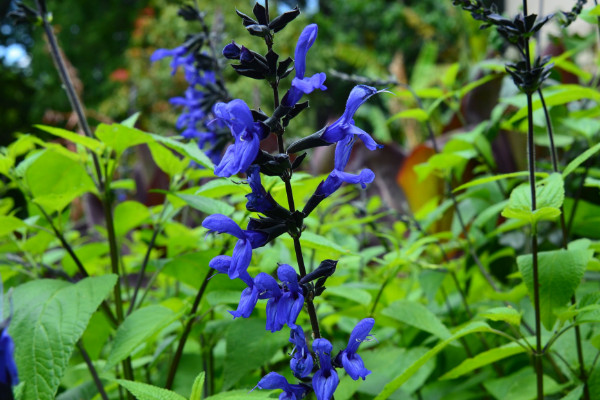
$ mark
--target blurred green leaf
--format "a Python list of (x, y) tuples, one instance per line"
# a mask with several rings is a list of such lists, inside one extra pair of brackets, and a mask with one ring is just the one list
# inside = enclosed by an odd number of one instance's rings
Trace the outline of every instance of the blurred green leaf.
[(205, 372), (203, 371), (198, 374), (198, 375), (194, 381), (191, 394), (189, 400), (202, 400), (203, 396), (203, 390), (205, 378)]
[(169, 390), (144, 383), (119, 379), (116, 380), (116, 381), (134, 395), (139, 400), (187, 400), (186, 398), (176, 393)]
[(232, 206), (228, 204), (223, 201), (198, 195), (183, 194), (179, 193), (175, 193), (174, 195), (179, 198), (186, 202), (189, 206), (206, 214), (219, 214), (230, 215), (236, 210)]
[(96, 153), (100, 153), (104, 149), (104, 145), (99, 141), (93, 138), (73, 132), (60, 128), (50, 126), (42, 125), (33, 125), (37, 128), (58, 137), (60, 137), (74, 143), (82, 145), (92, 151)]
[(498, 307), (489, 309), (479, 314), (481, 317), (495, 321), (503, 321), (515, 326), (520, 327), (521, 315), (518, 311), (513, 308), (509, 307)]
[(511, 356), (525, 352), (524, 348), (518, 344), (512, 342), (505, 345), (482, 352), (473, 357), (466, 360), (443, 375), (439, 378), (440, 380), (455, 379), (472, 371)]
[(443, 340), (448, 338), (452, 335), (450, 332), (435, 314), (434, 314), (422, 304), (406, 300), (400, 300), (393, 303), (382, 311), (382, 314), (394, 319), (430, 333)]

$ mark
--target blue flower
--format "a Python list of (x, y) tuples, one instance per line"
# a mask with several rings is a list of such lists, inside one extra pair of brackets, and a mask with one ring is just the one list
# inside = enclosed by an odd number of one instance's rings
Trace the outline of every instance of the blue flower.
[(308, 51), (315, 41), (317, 36), (318, 28), (316, 24), (311, 24), (306, 27), (301, 34), (298, 40), (295, 52), (295, 65), (296, 75), (292, 82), (292, 86), (282, 99), (282, 105), (288, 107), (293, 107), (301, 98), (305, 94), (310, 94), (314, 89), (326, 90), (327, 88), (323, 84), (326, 78), (326, 74), (322, 72), (316, 74), (309, 78), (305, 78), (306, 66), (306, 56)]
[(312, 348), (319, 358), (320, 368), (314, 375), (312, 381), (314, 391), (318, 400), (330, 400), (334, 393), (339, 383), (339, 377), (332, 365), (330, 356), (332, 349), (332, 344), (326, 339), (320, 338), (314, 340)]
[(219, 176), (226, 177), (242, 172), (245, 172), (257, 156), (259, 149), (259, 142), (267, 136), (269, 132), (265, 125), (259, 122), (255, 122), (249, 108), (243, 100), (235, 99), (228, 103), (217, 103), (213, 110), (217, 118), (222, 121), (230, 128), (231, 132), (235, 139), (235, 143), (227, 148), (226, 152), (221, 161), (215, 168), (215, 174)]
[[(240, 317), (247, 318), (250, 316), (256, 305), (258, 299), (278, 299), (281, 295), (281, 291), (275, 279), (269, 275), (261, 271), (254, 279), (250, 278), (250, 282), (245, 282), (249, 285), (242, 292), (239, 304), (236, 311), (230, 311), (234, 318)], [(267, 312), (267, 324), (269, 320), (269, 316)]]
[(279, 266), (277, 273), (279, 279), (285, 287), (284, 293), (279, 300), (277, 311), (277, 318), (280, 325), (286, 324), (291, 328), (295, 328), (296, 326), (295, 322), (304, 304), (304, 299), (301, 288), (298, 283), (297, 274), (293, 267), (287, 264), (283, 264)]
[(255, 284), (244, 289), (241, 294), (240, 301), (238, 307), (236, 311), (228, 311), (234, 318), (234, 319), (239, 317), (248, 318), (251, 314), (255, 307), (258, 299), (258, 289)]
[(270, 194), (266, 192), (265, 188), (262, 185), (260, 175), (260, 167), (257, 165), (252, 165), (247, 169), (248, 177), (247, 181), (251, 188), (252, 192), (246, 195), (247, 200), (246, 208), (250, 211), (266, 214), (277, 206), (277, 204)]
[(220, 233), (227, 233), (239, 239), (236, 244), (233, 251), (232, 256), (216, 256), (208, 265), (222, 273), (227, 273), (230, 279), (240, 278), (251, 286), (247, 280), (249, 276), (246, 272), (251, 260), (252, 254), (252, 249), (260, 247), (266, 244), (268, 236), (264, 233), (251, 230), (242, 230), (232, 219), (221, 214), (215, 214), (208, 217), (203, 221), (202, 226), (210, 230)]
[(0, 335), (0, 384), (11, 386), (19, 384), (17, 368), (14, 359), (14, 343), (5, 326)]
[[(171, 68), (172, 66), (172, 75), (175, 74), (179, 66), (188, 63), (190, 59), (190, 56), (185, 55), (188, 51), (186, 47), (184, 45), (171, 49), (157, 49), (150, 57), (150, 62), (155, 62), (164, 58), (172, 57)], [(193, 61), (193, 54), (191, 57), (192, 63)]]
[(353, 119), (354, 114), (361, 105), (373, 95), (383, 91), (364, 85), (357, 85), (352, 90), (347, 101), (345, 110), (342, 116), (332, 124), (328, 126), (320, 137), (323, 140), (331, 144), (339, 142), (343, 139), (355, 136), (359, 137), (364, 143), (369, 150), (373, 150), (383, 147), (375, 142), (367, 132), (355, 126)]
[(304, 333), (301, 327), (297, 325), (296, 328), (291, 329), (289, 341), (295, 345), (291, 353), (293, 357), (290, 361), (290, 367), (294, 375), (299, 379), (307, 377), (312, 371), (314, 364), (314, 362), (307, 345)]
[(375, 322), (373, 318), (365, 318), (356, 325), (351, 334), (347, 347), (338, 354), (336, 358), (336, 363), (342, 365), (347, 373), (354, 380), (358, 380), (359, 378), (366, 379), (364, 378), (372, 372), (365, 368), (362, 358), (356, 353), (361, 343), (369, 339), (366, 339), (371, 336), (370, 332), (373, 327)]
[(257, 385), (258, 389), (282, 389), (284, 392), (279, 395), (279, 400), (299, 400), (305, 397), (309, 389), (305, 385), (299, 384), (297, 385), (288, 383), (287, 379), (281, 375), (275, 372), (271, 372), (261, 379)]

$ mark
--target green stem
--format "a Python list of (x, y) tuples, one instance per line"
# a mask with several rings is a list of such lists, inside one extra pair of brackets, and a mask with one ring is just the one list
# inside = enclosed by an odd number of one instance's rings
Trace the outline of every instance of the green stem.
[(89, 370), (91, 375), (100, 395), (103, 400), (108, 400), (108, 397), (106, 393), (102, 383), (94, 366), (87, 352), (84, 347), (80, 339), (77, 343), (78, 350), (79, 350)]
[(217, 272), (210, 267), (196, 296), (188, 317), (188, 320), (185, 326), (172, 361), (170, 365), (165, 386), (166, 389), (171, 389), (174, 381), (178, 366), (182, 356), (185, 345), (195, 321), (196, 320), (195, 315), (196, 314), (202, 298), (208, 284), (210, 276)]

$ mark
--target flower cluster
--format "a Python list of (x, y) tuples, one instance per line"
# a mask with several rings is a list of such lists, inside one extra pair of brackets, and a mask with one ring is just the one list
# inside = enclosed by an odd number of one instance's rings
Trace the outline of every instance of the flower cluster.
[[(223, 50), (224, 57), (236, 61), (232, 66), (239, 75), (265, 81), (277, 92), (280, 82), (296, 70), (289, 88), (270, 116), (259, 110), (252, 110), (241, 98), (215, 104), (213, 108), (215, 119), (211, 124), (221, 124), (229, 129), (232, 141), (215, 168), (215, 174), (224, 178), (244, 173), (251, 192), (247, 195), (246, 209), (259, 216), (250, 218), (245, 230), (228, 216), (217, 214), (208, 216), (201, 225), (211, 232), (229, 235), (237, 239), (231, 255), (219, 255), (212, 259), (208, 266), (232, 279), (239, 279), (245, 283), (237, 309), (230, 312), (234, 318), (250, 316), (260, 299), (266, 302), (266, 331), (277, 332), (287, 326), (290, 331), (289, 341), (293, 346), (290, 356), (290, 369), (300, 383), (291, 383), (279, 373), (271, 372), (259, 381), (257, 387), (263, 389), (282, 389), (280, 399), (299, 400), (314, 391), (318, 400), (329, 400), (339, 384), (338, 369), (343, 368), (353, 380), (364, 379), (370, 373), (357, 353), (360, 344), (370, 339), (375, 320), (367, 318), (359, 322), (351, 333), (347, 347), (334, 354), (332, 344), (320, 335), (316, 313), (312, 301), (324, 292), (326, 280), (336, 271), (337, 260), (323, 260), (315, 270), (307, 274), (303, 264), (299, 239), (304, 228), (303, 221), (323, 200), (334, 193), (344, 183), (359, 184), (364, 188), (376, 177), (371, 170), (365, 169), (356, 174), (345, 171), (353, 148), (358, 137), (370, 151), (381, 147), (370, 135), (355, 125), (353, 118), (358, 108), (372, 96), (381, 92), (373, 87), (358, 85), (350, 92), (343, 115), (335, 122), (315, 133), (293, 143), (285, 153), (270, 154), (260, 148), (261, 141), (273, 133), (278, 137), (279, 149), (283, 149), (283, 134), (290, 121), (307, 107), (308, 102), (299, 103), (303, 96), (318, 90), (326, 90), (324, 72), (307, 76), (307, 53), (316, 41), (318, 25), (312, 24), (304, 28), (298, 40), (293, 60), (289, 57), (281, 61), (279, 55), (272, 48), (274, 34), (282, 29), (298, 15), (299, 11), (295, 8), (270, 21), (265, 7), (257, 3), (253, 10), (254, 18), (237, 11), (250, 34), (264, 38), (268, 51), (262, 54), (231, 41)], [(316, 188), (313, 194), (301, 210), (295, 208), (288, 197), (289, 208), (278, 203), (262, 184), (261, 175), (277, 176), (285, 183), (288, 196), (292, 193), (291, 176), (307, 154), (300, 154), (292, 162), (290, 155), (319, 146), (335, 145), (334, 169)], [(263, 271), (252, 277), (248, 271), (254, 250), (265, 245), (286, 233), (294, 239), (299, 272), (289, 264), (278, 264), (275, 277)], [(298, 319), (306, 304), (314, 339), (310, 347)]]
[(172, 59), (171, 66), (173, 75), (181, 68), (188, 86), (183, 95), (170, 99), (170, 104), (184, 108), (176, 123), (176, 127), (184, 138), (197, 140), (199, 148), (204, 150), (207, 156), (215, 163), (220, 162), (222, 151), (229, 139), (225, 125), (210, 123), (213, 119), (213, 107), (217, 102), (228, 99), (228, 94), (222, 81), (217, 78), (217, 72), (221, 68), (219, 60), (202, 51), (204, 45), (212, 46), (212, 42), (206, 33), (208, 31), (202, 14), (190, 7), (180, 10), (180, 15), (187, 20), (199, 20), (203, 26), (205, 33), (196, 34), (188, 38), (184, 44), (173, 49), (157, 49), (149, 59), (154, 62), (168, 57)]

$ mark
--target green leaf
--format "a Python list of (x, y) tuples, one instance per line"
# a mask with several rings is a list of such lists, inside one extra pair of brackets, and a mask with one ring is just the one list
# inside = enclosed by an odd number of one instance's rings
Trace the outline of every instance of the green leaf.
[(144, 342), (175, 321), (179, 317), (173, 311), (165, 307), (156, 305), (152, 305), (137, 310), (130, 314), (119, 327), (116, 333), (112, 349), (109, 355), (104, 370), (108, 370), (124, 359), (132, 355), (133, 351)]
[(393, 303), (381, 312), (382, 314), (430, 333), (441, 339), (446, 339), (450, 337), (451, 333), (439, 319), (426, 307), (420, 303), (404, 300), (400, 300)]
[(383, 400), (387, 399), (424, 365), (429, 360), (454, 341), (469, 334), (480, 332), (490, 332), (491, 328), (487, 324), (480, 322), (474, 322), (461, 329), (445, 340), (443, 340), (416, 361), (401, 374), (388, 383), (374, 400)]
[(211, 160), (207, 157), (205, 153), (200, 150), (195, 142), (182, 143), (172, 138), (168, 137), (164, 137), (159, 135), (153, 134), (149, 134), (153, 139), (174, 150), (185, 156), (190, 157), (192, 160), (208, 169), (212, 170), (214, 169), (214, 165)]
[(345, 298), (356, 303), (367, 306), (371, 303), (372, 297), (368, 291), (364, 290), (348, 285), (343, 285), (339, 286), (328, 286), (324, 293), (326, 296), (333, 295)]
[(593, 155), (600, 150), (600, 143), (598, 143), (578, 156), (574, 159), (567, 165), (563, 171), (562, 175), (564, 179), (565, 178), (574, 171), (580, 165), (590, 158)]
[(148, 146), (151, 152), (153, 160), (161, 170), (171, 177), (181, 173), (188, 166), (188, 162), (185, 158), (181, 159), (174, 154), (173, 152), (157, 142), (149, 142)]
[(0, 216), (0, 237), (7, 235), (16, 230), (22, 228), (26, 228), (27, 224), (20, 219), (12, 216)]
[[(579, 285), (585, 271), (586, 266), (593, 254), (593, 250), (567, 249), (558, 250), (538, 253), (539, 296), (541, 320), (547, 330), (551, 330), (556, 320), (555, 310), (564, 306), (570, 299)], [(533, 277), (532, 255), (524, 255), (517, 258), (517, 264), (522, 275), (531, 299), (533, 299), (533, 290), (534, 286)]]
[(189, 206), (206, 214), (219, 214), (230, 215), (236, 210), (232, 206), (220, 200), (206, 197), (198, 195), (194, 195), (178, 193), (174, 193), (175, 196), (186, 202)]
[(104, 149), (104, 145), (99, 141), (93, 138), (82, 135), (60, 128), (50, 126), (40, 125), (33, 125), (37, 128), (44, 131), (56, 136), (63, 138), (71, 142), (82, 145), (96, 153), (100, 153)]
[(536, 183), (536, 210), (532, 211), (531, 191), (528, 183), (522, 184), (512, 190), (508, 204), (502, 212), (502, 215), (507, 218), (512, 218), (529, 222), (532, 226), (536, 225), (538, 221), (543, 220), (552, 219), (560, 215), (560, 209), (564, 200), (564, 189), (562, 177), (559, 173), (553, 173), (548, 177)]
[(223, 374), (224, 378), (223, 385), (223, 390), (227, 390), (249, 373), (260, 368), (270, 361), (274, 354), (279, 351), (288, 341), (288, 334), (283, 331), (272, 333), (265, 331), (265, 320), (254, 319), (240, 319), (235, 321), (228, 328), (225, 334), (226, 346), (226, 351)]
[(134, 395), (139, 400), (187, 400), (186, 398), (176, 393), (169, 390), (144, 383), (126, 380), (118, 379), (116, 381)]
[(275, 391), (258, 390), (258, 389), (251, 392), (250, 393), (248, 389), (244, 390), (238, 390), (220, 393), (209, 397), (204, 400), (242, 400), (253, 399), (262, 400), (275, 399), (270, 395)]
[[(456, 192), (472, 187), (500, 180), (521, 177), (526, 177), (529, 175), (528, 171), (521, 171), (512, 173), (496, 175), (472, 180), (454, 189), (453, 191)], [(536, 177), (546, 178), (549, 175), (546, 173), (536, 172)]]
[(136, 112), (121, 122), (121, 125), (131, 128), (134, 128), (135, 124), (139, 118), (140, 114), (140, 112)]
[(419, 108), (404, 110), (396, 114), (389, 119), (388, 122), (389, 123), (397, 119), (415, 119), (421, 122), (428, 121), (429, 117), (428, 113), (424, 110)]
[(518, 311), (513, 308), (509, 307), (499, 307), (495, 308), (489, 309), (479, 315), (485, 318), (489, 319), (493, 321), (503, 321), (515, 326), (520, 327), (521, 315)]
[(87, 192), (95, 192), (95, 186), (85, 169), (79, 162), (62, 154), (52, 150), (44, 150), (26, 170), (25, 175), (27, 185), (33, 196), (35, 202), (39, 204), (50, 212), (62, 210), (76, 198)]
[(114, 124), (108, 125), (104, 124), (100, 124), (95, 131), (95, 135), (104, 143), (115, 151), (118, 158), (127, 148), (150, 142), (152, 141), (152, 136), (140, 130), (120, 124)]
[(516, 343), (512, 342), (505, 345), (485, 351), (476, 355), (476, 356), (465, 360), (460, 364), (440, 377), (439, 380), (454, 379), (466, 374), (474, 370), (511, 356), (525, 352), (525, 348)]
[(117, 205), (114, 211), (115, 231), (117, 237), (121, 237), (128, 233), (132, 229), (142, 224), (150, 217), (150, 213), (147, 207), (136, 201), (125, 201)]
[(75, 345), (83, 333), (92, 315), (117, 281), (116, 275), (106, 275), (101, 277), (86, 278), (74, 284), (53, 280), (38, 280), (29, 282), (17, 287), (13, 294), (14, 312), (9, 331), (15, 342), (15, 357), (21, 381), (25, 382), (23, 399), (53, 400), (66, 369)]
[(202, 400), (203, 396), (203, 389), (205, 378), (205, 372), (203, 371), (198, 374), (198, 375), (195, 379), (192, 387), (192, 391), (189, 400)]
[(575, 388), (568, 393), (568, 394), (561, 398), (561, 400), (579, 400), (582, 398), (584, 387), (584, 385), (580, 385)]
[[(513, 400), (531, 400), (536, 399), (537, 392), (536, 385), (536, 379), (535, 374), (532, 368), (525, 368), (509, 376), (491, 380), (487, 380), (483, 382), (484, 387), (493, 395), (495, 399), (502, 400), (508, 399)], [(545, 375), (543, 376), (544, 396), (560, 392), (561, 387), (551, 378)]]
[[(328, 251), (333, 257), (342, 254), (348, 254), (350, 250), (348, 250), (327, 238), (321, 235), (306, 231), (301, 234), (300, 240), (303, 248), (307, 248), (311, 249)], [(292, 239), (288, 235), (282, 236), (286, 242), (291, 243)]]

